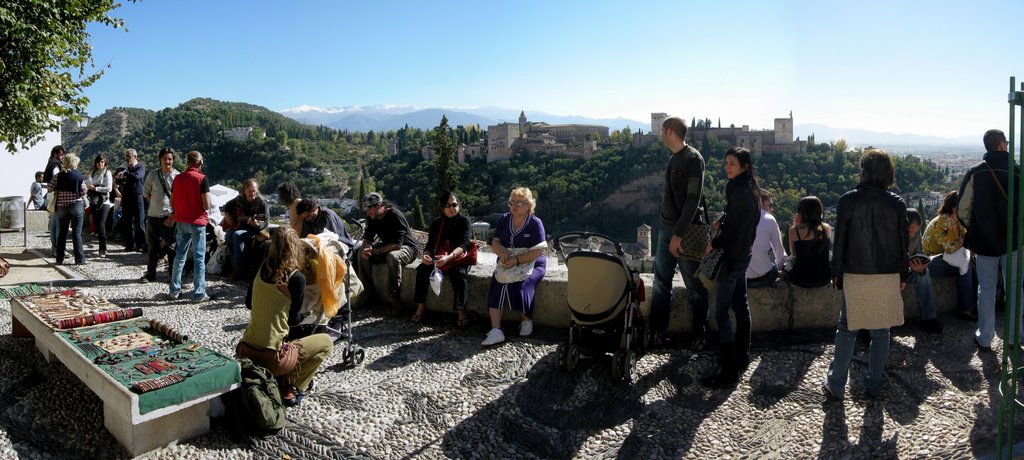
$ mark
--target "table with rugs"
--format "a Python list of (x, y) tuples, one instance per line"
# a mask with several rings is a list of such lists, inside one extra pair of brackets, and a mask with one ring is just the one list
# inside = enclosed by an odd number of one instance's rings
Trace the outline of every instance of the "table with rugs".
[(104, 426), (135, 456), (178, 440), (188, 439), (209, 432), (209, 412), (211, 400), (239, 386), (240, 372), (236, 361), (193, 341), (172, 326), (158, 320), (143, 318), (142, 308), (122, 308), (98, 296), (76, 289), (53, 289), (31, 284), (4, 289), (11, 302), (13, 332), (16, 337), (34, 337), (36, 347), (48, 362), (59, 360), (104, 402)]

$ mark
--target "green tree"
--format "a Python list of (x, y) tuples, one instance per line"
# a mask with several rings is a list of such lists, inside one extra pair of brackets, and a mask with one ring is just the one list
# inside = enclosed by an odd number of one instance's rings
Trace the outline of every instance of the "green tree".
[(443, 115), (439, 125), (432, 130), (431, 137), (431, 142), (435, 152), (434, 157), (436, 172), (436, 190), (434, 203), (430, 205), (431, 214), (438, 217), (442, 210), (439, 203), (442, 197), (451, 191), (458, 190), (459, 184), (458, 168), (456, 164), (456, 148), (452, 138), (452, 130), (448, 123), (447, 117)]
[(422, 203), (418, 195), (415, 199), (414, 209), (413, 222), (413, 227), (419, 230), (428, 230), (427, 225), (423, 207)]
[(45, 132), (58, 129), (63, 118), (78, 120), (90, 101), (82, 93), (102, 76), (103, 70), (87, 73), (94, 66), (87, 23), (98, 23), (115, 28), (124, 27), (123, 20), (109, 16), (108, 12), (117, 6), (113, 0), (19, 0), (0, 3), (0, 104), (3, 114), (0, 118), (0, 140), (8, 144), (8, 149), (12, 154), (23, 148), (34, 145), (42, 139)]

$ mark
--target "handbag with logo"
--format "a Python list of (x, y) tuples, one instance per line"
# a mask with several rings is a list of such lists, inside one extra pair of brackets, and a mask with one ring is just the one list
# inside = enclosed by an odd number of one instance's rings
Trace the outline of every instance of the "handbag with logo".
[[(532, 274), (534, 262), (525, 262), (509, 268), (503, 267), (500, 263), (496, 268), (494, 274), (495, 278), (499, 283), (506, 284), (521, 282), (527, 279)], [(507, 248), (508, 258), (513, 258), (524, 254), (532, 248)]]
[(685, 258), (692, 261), (702, 261), (711, 238), (711, 226), (708, 216), (706, 203), (702, 195), (701, 204), (703, 210), (704, 218), (704, 222), (694, 222), (689, 225), (681, 237), (681, 257)]
[(699, 266), (699, 273), (705, 278), (711, 281), (714, 281), (720, 273), (723, 265), (723, 250), (719, 248), (714, 248), (711, 252), (704, 256)]
[[(469, 248), (457, 257), (453, 257), (448, 263), (441, 267), (441, 272), (446, 272), (450, 269), (455, 267), (476, 265), (479, 248), (477, 242), (471, 240)], [(442, 243), (441, 238), (444, 222), (442, 217), (438, 234), (438, 240), (435, 246), (435, 258), (439, 258), (443, 256), (451, 253), (455, 250), (457, 246), (452, 245), (447, 241)]]

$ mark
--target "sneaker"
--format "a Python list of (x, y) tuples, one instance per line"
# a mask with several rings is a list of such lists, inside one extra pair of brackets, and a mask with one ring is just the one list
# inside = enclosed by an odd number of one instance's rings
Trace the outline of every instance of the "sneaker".
[(181, 294), (180, 291), (178, 292), (170, 293), (166, 293), (164, 296), (165, 300), (168, 300), (175, 301), (179, 299)]
[(520, 336), (530, 336), (533, 331), (533, 322), (530, 318), (526, 320), (522, 321), (520, 326), (519, 333)]
[(213, 300), (213, 297), (208, 294), (204, 293), (203, 295), (199, 296), (194, 296), (192, 297), (192, 301), (196, 303), (204, 302), (208, 301)]
[(151, 276), (147, 274), (145, 274), (140, 277), (139, 282), (144, 283), (154, 282), (155, 280), (155, 276)]
[(506, 339), (501, 329), (494, 328), (490, 330), (485, 339), (482, 343), (483, 346), (488, 346), (497, 344), (502, 342)]
[(919, 323), (919, 327), (922, 331), (933, 334), (937, 334), (942, 333), (943, 327), (940, 321), (936, 318), (931, 318), (933, 319), (924, 320)]
[(989, 353), (993, 352), (991, 346), (987, 346), (983, 345), (975, 338), (974, 341), (977, 348), (979, 352)]
[(98, 253), (98, 257), (103, 258), (107, 257), (106, 256), (106, 251), (104, 250), (100, 250)]
[(826, 384), (822, 384), (821, 389), (822, 393), (826, 396), (827, 400), (832, 401), (838, 401), (843, 399), (843, 395), (838, 395), (832, 391), (830, 387)]

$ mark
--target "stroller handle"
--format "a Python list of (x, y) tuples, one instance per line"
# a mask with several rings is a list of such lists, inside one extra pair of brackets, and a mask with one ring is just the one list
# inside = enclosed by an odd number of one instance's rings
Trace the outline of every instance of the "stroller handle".
[(593, 238), (601, 239), (614, 245), (617, 255), (620, 257), (625, 256), (620, 243), (611, 237), (600, 233), (585, 231), (570, 231), (561, 234), (555, 238), (554, 244), (555, 250), (559, 252), (564, 258), (564, 254), (562, 250), (562, 243), (563, 239), (576, 238), (586, 239)]

